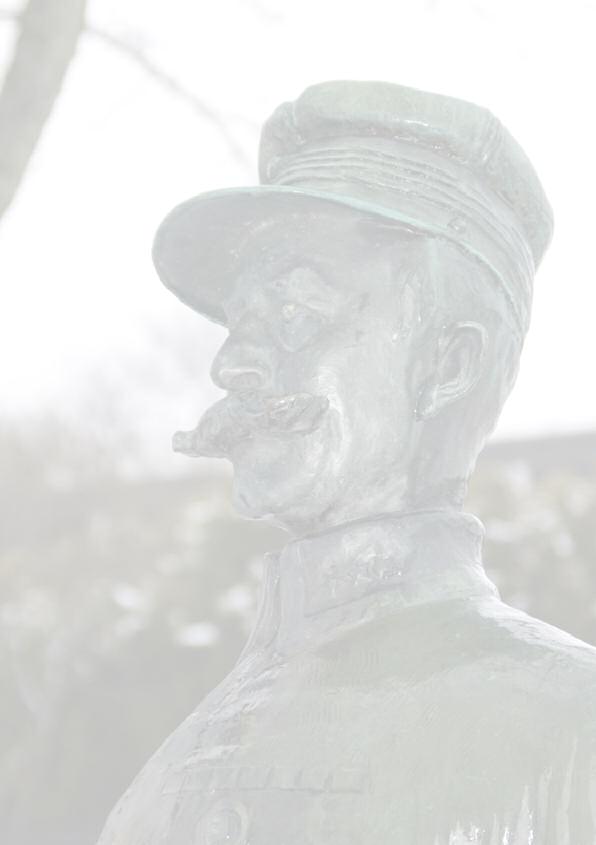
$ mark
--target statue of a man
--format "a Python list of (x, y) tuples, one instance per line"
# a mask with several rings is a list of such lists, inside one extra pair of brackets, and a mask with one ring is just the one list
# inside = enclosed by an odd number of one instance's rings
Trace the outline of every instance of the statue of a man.
[(191, 454), (227, 457), (234, 465), (236, 506), (248, 516), (273, 520), (292, 535), (282, 553), (267, 556), (262, 605), (256, 627), (234, 670), (154, 754), (110, 817), (100, 845), (452, 845), (594, 845), (596, 841), (596, 649), (503, 603), (481, 567), (482, 525), (461, 509), (469, 473), (514, 381), (530, 310), (533, 275), (551, 236), (551, 212), (533, 168), (516, 142), (489, 112), (470, 103), (383, 83), (333, 82), (316, 85), (276, 111), (262, 130), (261, 186), (200, 195), (175, 209), (158, 230), (154, 258), (162, 281), (192, 308), (230, 330), (213, 366), (213, 379), (228, 395), (207, 412), (195, 431), (177, 436), (175, 446)]

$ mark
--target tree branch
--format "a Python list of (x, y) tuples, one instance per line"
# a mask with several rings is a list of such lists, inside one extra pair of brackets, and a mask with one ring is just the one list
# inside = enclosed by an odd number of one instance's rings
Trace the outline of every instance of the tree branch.
[(208, 121), (217, 128), (235, 159), (245, 166), (249, 166), (249, 157), (231, 131), (225, 118), (221, 113), (208, 105), (150, 59), (140, 50), (120, 36), (90, 25), (85, 26), (84, 17), (87, 0), (29, 0), (21, 15), (0, 8), (0, 20), (11, 20), (21, 24), (14, 57), (6, 75), (0, 96), (0, 219), (13, 200), (61, 88), (64, 77), (75, 51), (79, 35), (84, 32), (102, 41), (136, 63), (149, 76), (187, 104), (199, 118)]
[(0, 96), (0, 218), (12, 202), (61, 88), (68, 67), (75, 52), (79, 34), (83, 28), (86, 0), (29, 0), (23, 13), (18, 17), (20, 28), (13, 59), (7, 72)]
[(219, 131), (226, 142), (229, 150), (236, 160), (245, 166), (249, 165), (250, 161), (244, 149), (231, 132), (223, 115), (208, 105), (160, 67), (147, 57), (145, 53), (123, 38), (107, 31), (88, 25), (85, 32), (109, 45), (136, 63), (154, 80), (189, 105), (198, 117), (212, 123)]

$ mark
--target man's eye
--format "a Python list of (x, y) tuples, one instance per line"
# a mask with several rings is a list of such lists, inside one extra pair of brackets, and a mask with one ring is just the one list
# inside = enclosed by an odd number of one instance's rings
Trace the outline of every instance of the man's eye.
[(281, 307), (280, 338), (283, 344), (291, 350), (298, 349), (306, 344), (320, 331), (324, 324), (324, 319), (322, 315), (307, 307), (293, 302), (287, 302)]

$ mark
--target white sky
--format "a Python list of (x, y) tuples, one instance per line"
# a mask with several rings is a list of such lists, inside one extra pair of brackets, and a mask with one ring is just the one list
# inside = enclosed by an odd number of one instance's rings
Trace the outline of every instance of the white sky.
[[(207, 380), (209, 363), (224, 334), (180, 305), (157, 281), (149, 256), (154, 229), (173, 204), (204, 190), (255, 182), (258, 127), (279, 102), (296, 97), (309, 84), (331, 78), (382, 79), (470, 99), (490, 108), (507, 126), (533, 160), (555, 211), (555, 240), (537, 276), (533, 321), (518, 382), (497, 433), (507, 436), (596, 426), (596, 297), (593, 258), (593, 206), (596, 195), (595, 137), (596, 3), (531, 0), (371, 0), (355, 3), (336, 0), (222, 0), (207, 4), (194, 0), (97, 0), (91, 4), (90, 21), (127, 38), (203, 100), (224, 114), (252, 165), (235, 161), (220, 134), (128, 58), (86, 34), (19, 196), (0, 228), (0, 415), (48, 405), (74, 415), (92, 412), (108, 390), (140, 429), (169, 449), (169, 430), (191, 424), (216, 393)], [(10, 48), (10, 24), (1, 24), (0, 50), (6, 56)]]

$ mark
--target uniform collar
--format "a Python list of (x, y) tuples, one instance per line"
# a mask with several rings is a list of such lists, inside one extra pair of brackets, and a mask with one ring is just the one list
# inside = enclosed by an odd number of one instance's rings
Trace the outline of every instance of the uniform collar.
[(476, 516), (452, 510), (429, 510), (406, 513), (390, 514), (353, 522), (290, 542), (278, 553), (266, 555), (262, 602), (257, 624), (244, 652), (244, 656), (263, 650), (269, 653), (287, 654), (313, 645), (354, 625), (416, 605), (465, 597), (499, 595), (486, 575), (480, 558), (484, 528)]

